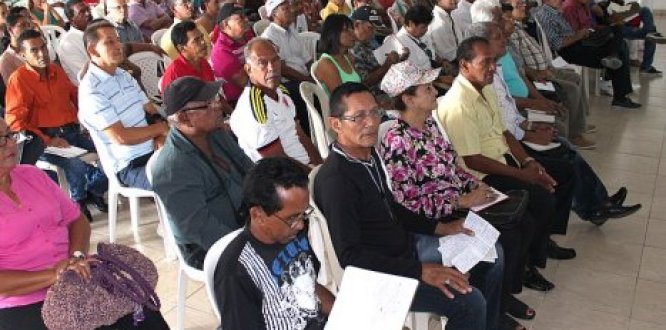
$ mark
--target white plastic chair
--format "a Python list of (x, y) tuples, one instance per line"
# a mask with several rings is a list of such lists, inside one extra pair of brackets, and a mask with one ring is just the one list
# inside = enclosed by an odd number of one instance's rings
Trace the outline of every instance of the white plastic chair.
[(47, 40), (47, 45), (50, 59), (54, 61), (57, 57), (57, 51), (59, 44), (59, 39), (62, 35), (66, 33), (65, 29), (59, 26), (53, 25), (44, 25), (39, 27)]
[(162, 98), (158, 88), (159, 80), (163, 75), (166, 67), (171, 63), (171, 59), (166, 56), (160, 56), (153, 52), (146, 51), (133, 54), (128, 57), (128, 60), (138, 66), (141, 70), (141, 81), (146, 91), (148, 98), (156, 102), (161, 103)]
[(299, 36), (300, 36), (307, 50), (309, 55), (312, 60), (316, 59), (317, 51), (317, 46), (320, 39), (320, 34), (316, 32), (309, 31), (299, 32)]
[(269, 18), (269, 13), (268, 13), (266, 8), (265, 5), (263, 5), (258, 8), (258, 13), (261, 20), (268, 20)]
[(253, 29), (256, 36), (261, 36), (264, 30), (270, 25), (270, 21), (266, 19), (261, 19), (253, 24)]
[(108, 200), (109, 210), (108, 214), (109, 224), (109, 240), (111, 243), (115, 242), (116, 236), (116, 227), (118, 208), (118, 200), (119, 194), (129, 199), (131, 225), (135, 242), (140, 243), (141, 241), (138, 228), (139, 224), (140, 212), (139, 208), (140, 204), (139, 198), (145, 197), (155, 199), (155, 195), (152, 191), (136, 188), (127, 187), (122, 185), (113, 171), (112, 160), (106, 145), (93, 134), (90, 135), (96, 148), (102, 168), (106, 170), (109, 185), (108, 190)]
[(154, 31), (151, 36), (151, 40), (152, 44), (157, 45), (155, 46), (160, 46), (161, 40), (163, 36), (167, 31), (168, 29), (166, 28), (165, 28)]
[(35, 165), (37, 167), (45, 171), (52, 171), (56, 173), (58, 181), (60, 187), (68, 196), (70, 195), (69, 186), (65, 173), (63, 168), (46, 161), (38, 160)]
[(214, 277), (215, 272), (219, 259), (226, 248), (233, 239), (234, 239), (242, 232), (243, 228), (240, 228), (226, 235), (213, 244), (207, 253), (204, 262), (203, 270), (207, 295), (210, 301), (213, 310), (219, 321), (221, 322), (221, 313), (215, 298)]
[[(328, 101), (328, 97), (323, 90), (316, 85), (310, 82), (302, 82), (299, 87), (301, 96), (305, 103), (308, 111), (309, 123), (311, 130), (311, 140), (318, 150), (323, 160), (328, 156), (329, 150), (329, 146), (333, 139), (329, 133), (327, 122), (327, 118), (330, 113)], [(326, 114), (326, 119), (323, 119), (316, 107), (314, 103), (314, 98), (315, 94), (319, 100), (322, 110), (322, 114)]]
[[(186, 295), (188, 282), (188, 278), (196, 281), (205, 283), (205, 279), (204, 272), (191, 266), (186, 263), (181, 251), (176, 242), (170, 222), (167, 218), (166, 210), (162, 202), (156, 194), (153, 195), (156, 203), (160, 223), (163, 229), (164, 237), (165, 251), (172, 251), (176, 255), (179, 265), (177, 284), (177, 321), (176, 330), (183, 330), (185, 321), (186, 301)], [(146, 166), (147, 176), (152, 185), (152, 169), (160, 152), (156, 150), (149, 160)]]

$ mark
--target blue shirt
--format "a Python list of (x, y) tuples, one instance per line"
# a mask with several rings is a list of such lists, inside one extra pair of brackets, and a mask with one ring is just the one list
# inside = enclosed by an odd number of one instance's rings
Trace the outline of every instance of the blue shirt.
[(515, 98), (525, 98), (529, 96), (529, 91), (527, 86), (522, 78), (515, 62), (512, 57), (510, 52), (507, 51), (498, 61), (498, 65), (502, 66), (503, 77), (505, 81), (509, 88), (511, 95)]
[(149, 140), (133, 145), (122, 145), (112, 142), (103, 131), (119, 121), (124, 127), (148, 127), (143, 106), (150, 102), (136, 81), (129, 73), (119, 68), (111, 75), (101, 69), (91, 62), (88, 71), (80, 82), (78, 93), (79, 107), (78, 117), (81, 124), (86, 127), (95, 141), (101, 141), (106, 147), (113, 161), (113, 168), (104, 170), (116, 173), (127, 167), (130, 161), (153, 151), (153, 141)]

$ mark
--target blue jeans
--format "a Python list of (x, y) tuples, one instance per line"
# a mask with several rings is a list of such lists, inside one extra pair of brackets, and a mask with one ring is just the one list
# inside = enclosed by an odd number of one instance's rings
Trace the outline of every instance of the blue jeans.
[[(622, 32), (624, 37), (631, 40), (644, 39), (648, 33), (657, 32), (652, 11), (647, 7), (641, 7), (639, 13), (642, 23), (642, 27), (634, 27), (626, 25), (622, 26)], [(649, 40), (644, 40), (644, 50), (642, 62), (640, 68), (642, 70), (647, 70), (651, 68), (653, 64), (656, 47), (656, 43)]]
[[(39, 158), (63, 169), (70, 187), (71, 198), (76, 201), (86, 200), (88, 192), (97, 196), (102, 196), (108, 188), (108, 180), (102, 169), (86, 163), (76, 157), (72, 158), (66, 158), (50, 154), (44, 153)], [(61, 134), (57, 134), (57, 136), (64, 139), (71, 145), (76, 146), (94, 152), (95, 148), (91, 139), (82, 133), (77, 131), (72, 130)]]
[[(495, 263), (481, 262), (470, 271), (470, 283), (475, 288), (472, 293), (464, 295), (458, 294), (453, 289), (454, 299), (447, 298), (438, 288), (422, 283), (418, 287), (411, 310), (421, 312), (428, 312), (448, 317), (446, 329), (498, 329), (498, 323), (500, 302), (504, 272), (504, 254), (500, 243), (495, 244), (498, 256)], [(439, 245), (439, 238), (435, 236), (416, 234), (416, 243), (419, 260), (424, 263), (442, 263), (442, 257), (438, 249)]]
[(128, 187), (137, 188), (152, 191), (152, 186), (149, 181), (147, 177), (146, 169), (146, 165), (151, 156), (152, 156), (153, 152), (141, 156), (134, 159), (123, 169), (116, 174), (120, 182), (124, 185)]

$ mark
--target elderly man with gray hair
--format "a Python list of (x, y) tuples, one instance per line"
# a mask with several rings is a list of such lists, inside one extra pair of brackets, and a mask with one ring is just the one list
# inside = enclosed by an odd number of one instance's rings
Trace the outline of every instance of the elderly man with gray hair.
[(248, 156), (255, 162), (262, 158), (273, 156), (282, 156), (295, 159), (307, 169), (322, 162), (321, 158), (310, 139), (301, 128), (296, 117), (296, 108), (290, 92), (281, 82), (283, 64), (276, 47), (270, 40), (263, 38), (255, 38), (246, 45), (245, 52), (245, 62), (244, 69), (248, 74), (250, 82), (244, 89), (238, 100), (230, 119), (230, 127), (238, 138), (238, 142)]
[(206, 252), (219, 238), (244, 225), (244, 211), (242, 205), (242, 183), (247, 172), (253, 165), (226, 130), (221, 128), (224, 116), (219, 96), (221, 82), (206, 82), (194, 77), (187, 76), (179, 78), (167, 86), (164, 94), (165, 112), (172, 127), (161, 150), (155, 159), (152, 174), (153, 189), (164, 205), (178, 245), (187, 263), (201, 270)]

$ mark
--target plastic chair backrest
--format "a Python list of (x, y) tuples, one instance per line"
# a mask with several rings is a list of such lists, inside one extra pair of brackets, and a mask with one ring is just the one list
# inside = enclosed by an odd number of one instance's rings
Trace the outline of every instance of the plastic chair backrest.
[[(166, 210), (161, 200), (157, 194), (155, 194), (155, 200), (157, 205), (157, 209), (159, 218), (162, 222), (162, 226), (164, 233), (164, 240), (166, 240), (167, 244), (176, 254), (179, 263), (187, 265), (186, 264), (180, 248), (177, 246), (174, 234), (167, 216)], [(148, 181), (152, 186), (153, 182), (153, 171), (155, 164), (160, 152), (160, 149), (154, 151), (153, 155), (149, 159), (147, 163), (145, 168)]]
[[(107, 173), (113, 173), (113, 160), (109, 154), (109, 150), (106, 144), (101, 141), (95, 134), (89, 134), (95, 146), (99, 159), (101, 166), (105, 171)], [(110, 174), (112, 175), (107, 175), (109, 187), (123, 187), (116, 175)]]
[(391, 126), (397, 122), (397, 119), (390, 119), (392, 120), (388, 120), (381, 123), (378, 129), (378, 137), (377, 142), (375, 146), (378, 151), (381, 144), (386, 134)]
[(253, 24), (253, 29), (255, 33), (256, 36), (261, 36), (265, 29), (270, 25), (270, 21), (266, 19), (261, 19)]
[(315, 73), (320, 62), (319, 58), (318, 60), (314, 60), (310, 68), (310, 72), (311, 76), (316, 83), (319, 88), (323, 91), (324, 89), (321, 82), (320, 82)]
[(258, 8), (258, 13), (261, 20), (267, 20), (269, 19), (269, 15), (265, 6), (266, 5), (263, 5)]
[(155, 46), (160, 46), (162, 37), (166, 32), (169, 29), (164, 28), (164, 29), (155, 30), (151, 36), (151, 40), (152, 44), (157, 45)]
[[(302, 82), (300, 85), (300, 93), (306, 105), (308, 111), (309, 123), (311, 130), (311, 139), (313, 143), (317, 148), (323, 160), (328, 156), (329, 150), (329, 146), (332, 141), (332, 139), (327, 132), (327, 127), (326, 123), (315, 106), (314, 97), (316, 95), (321, 105), (322, 109), (325, 107), (328, 108), (328, 96), (316, 85), (310, 82)], [(330, 113), (330, 111), (325, 112)]]
[(54, 61), (57, 57), (57, 51), (59, 44), (59, 39), (62, 35), (66, 33), (65, 29), (59, 26), (53, 25), (44, 25), (39, 27), (47, 40), (47, 45), (50, 59)]
[(547, 63), (551, 63), (554, 57), (553, 58), (553, 53), (546, 34), (544, 29), (539, 20), (535, 18), (534, 20), (536, 23), (539, 39), (541, 41), (542, 51), (543, 51), (546, 58)]
[(398, 32), (399, 31), (399, 27), (393, 16), (394, 11), (393, 7), (389, 7), (391, 8), (387, 9), (387, 14), (390, 20), (392, 30), (394, 34)]
[(141, 70), (141, 81), (148, 97), (151, 100), (161, 103), (162, 98), (158, 88), (159, 80), (163, 75), (166, 67), (171, 63), (171, 59), (166, 56), (160, 56), (153, 52), (146, 51), (133, 54), (128, 57), (128, 60), (138, 66)]
[(320, 262), (320, 269), (316, 281), (334, 294), (336, 294), (341, 283), (344, 271), (339, 262), (333, 246), (328, 227), (327, 221), (317, 206), (314, 200), (314, 182), (320, 166), (316, 166), (310, 173), (309, 178), (310, 204), (314, 210), (310, 218), (308, 232), (308, 236), (313, 251)]
[(312, 60), (316, 59), (317, 53), (317, 49), (318, 43), (320, 39), (320, 34), (316, 32), (308, 31), (298, 33), (304, 43), (309, 55)]
[(205, 285), (207, 294), (214, 312), (220, 322), (221, 320), (221, 314), (215, 297), (214, 282), (214, 275), (219, 259), (224, 251), (231, 241), (233, 241), (245, 228), (240, 228), (224, 236), (214, 243), (208, 251), (204, 260), (203, 270), (205, 279)]

